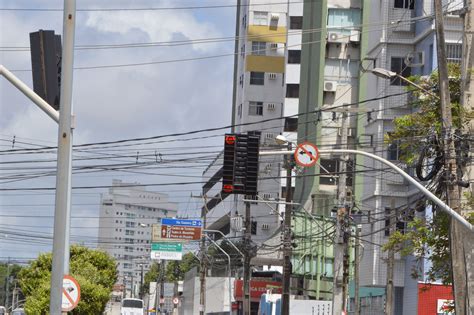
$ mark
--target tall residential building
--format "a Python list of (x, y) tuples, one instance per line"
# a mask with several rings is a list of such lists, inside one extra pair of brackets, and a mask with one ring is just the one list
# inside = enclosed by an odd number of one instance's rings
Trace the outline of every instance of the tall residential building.
[[(371, 152), (396, 162), (410, 172), (408, 168), (398, 161), (399, 151), (396, 144), (386, 145), (384, 135), (393, 129), (393, 119), (414, 110), (410, 105), (410, 98), (402, 79), (384, 80), (373, 75), (370, 70), (374, 68), (384, 68), (406, 76), (413, 74), (427, 75), (436, 69), (436, 42), (435, 38), (432, 1), (405, 0), (359, 1), (339, 0), (305, 1), (303, 19), (302, 60), (298, 136), (299, 142), (306, 141), (314, 142), (323, 148), (349, 147)], [(420, 193), (400, 176), (388, 170), (376, 171), (382, 168), (381, 164), (367, 158), (351, 157), (345, 166), (357, 169), (356, 178), (348, 178), (346, 203), (363, 211), (362, 231), (364, 248), (360, 274), (360, 285), (369, 288), (385, 287), (387, 281), (386, 254), (380, 247), (388, 240), (387, 217), (392, 209), (398, 209), (397, 229), (404, 229), (407, 225), (402, 218), (408, 218)], [(337, 190), (338, 172), (343, 161), (335, 154), (329, 158), (320, 160), (320, 167), (304, 170), (303, 175), (296, 183), (295, 201), (305, 202), (303, 209), (315, 215), (330, 216), (331, 208), (343, 206), (338, 200)], [(397, 255), (395, 262), (395, 314), (411, 314), (416, 307), (417, 283), (410, 275), (415, 262), (413, 257), (404, 258)], [(332, 278), (333, 267), (331, 254), (321, 253), (315, 245), (313, 251), (304, 245), (308, 252), (295, 254), (294, 265), (299, 264), (295, 274), (328, 278)], [(451, 11), (462, 7), (462, 1), (444, 1), (445, 20), (448, 61), (458, 62), (460, 59), (462, 20)], [(348, 139), (341, 139), (341, 109), (348, 109)], [(326, 297), (313, 279), (304, 279), (304, 287), (315, 291), (316, 298)], [(306, 220), (296, 220), (296, 233), (311, 235), (305, 226)], [(318, 241), (325, 237), (330, 239), (330, 235), (317, 232), (318, 237), (309, 241)], [(331, 293), (332, 287), (327, 287), (324, 291)], [(327, 171), (336, 175), (328, 177)]]
[[(238, 133), (259, 132), (261, 137), (261, 148), (276, 147), (275, 137), (280, 134), (284, 134), (291, 140), (296, 140), (300, 70), (303, 2), (284, 2), (276, 0), (242, 0), (237, 11), (237, 34), (234, 81), (234, 95), (232, 115), (233, 131)], [(245, 216), (245, 205), (240, 196), (221, 194), (222, 154), (202, 173), (206, 183), (203, 187), (203, 193), (210, 197), (206, 206), (209, 211), (207, 218), (207, 228), (217, 229), (233, 236), (241, 235), (239, 232), (230, 229), (232, 218)], [(277, 156), (260, 158), (259, 168), (258, 199), (273, 200), (284, 199), (286, 187), (282, 171), (282, 157)], [(253, 202), (251, 205), (252, 241), (260, 243), (271, 237), (281, 225), (281, 213), (284, 208), (277, 205)]]
[(127, 183), (120, 180), (114, 180), (108, 193), (102, 194), (101, 199), (99, 226), (99, 247), (109, 253), (117, 261), (118, 277), (118, 284), (123, 284), (128, 295), (132, 293), (136, 294), (142, 279), (141, 278), (149, 270), (151, 263), (150, 257), (152, 224), (161, 222), (161, 218), (170, 217), (175, 217), (178, 209), (177, 204), (169, 201), (168, 195), (160, 193), (147, 191), (144, 187), (140, 187), (138, 183)]

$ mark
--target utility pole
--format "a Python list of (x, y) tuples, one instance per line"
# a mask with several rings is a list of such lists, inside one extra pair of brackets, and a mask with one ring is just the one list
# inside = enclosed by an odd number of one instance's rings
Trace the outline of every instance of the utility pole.
[(360, 315), (361, 312), (360, 307), (360, 299), (359, 295), (360, 281), (360, 274), (359, 270), (360, 266), (360, 248), (361, 244), (360, 239), (361, 229), (361, 225), (357, 225), (356, 232), (355, 240), (354, 263), (354, 297), (355, 315)]
[(164, 314), (164, 298), (165, 280), (166, 264), (166, 260), (161, 260), (162, 263), (160, 264), (161, 268), (160, 287), (160, 308), (161, 314)]
[[(292, 207), (292, 162), (290, 156), (285, 156), (286, 180), (286, 187), (285, 206), (284, 225), (283, 256), (283, 278), (282, 301), (282, 315), (290, 315), (290, 295), (291, 291), (290, 287), (291, 283), (291, 275), (292, 269), (291, 260), (292, 250), (291, 229)], [(292, 146), (291, 142), (288, 142), (288, 150), (292, 151)]]
[(245, 219), (244, 242), (245, 253), (244, 262), (244, 277), (243, 282), (244, 288), (243, 311), (243, 315), (251, 315), (250, 286), (251, 272), (250, 268), (251, 252), (250, 254), (251, 248), (251, 207), (250, 202), (246, 201), (245, 204)]
[(140, 264), (141, 268), (141, 275), (140, 284), (139, 295), (140, 299), (143, 299), (143, 290), (144, 274), (144, 264), (142, 263)]
[[(435, 14), (435, 24), (437, 43), (439, 82), (440, 100), (441, 104), (444, 158), (444, 163), (445, 171), (444, 178), (447, 191), (446, 204), (459, 213), (461, 213), (460, 200), (460, 189), (456, 182), (461, 179), (456, 178), (456, 164), (455, 149), (453, 139), (452, 118), (448, 79), (448, 72), (446, 54), (444, 27), (442, 4), (442, 0), (434, 0)], [(455, 308), (456, 314), (468, 314), (469, 302), (467, 288), (466, 263), (463, 243), (465, 235), (463, 229), (457, 221), (451, 219), (450, 232), (450, 241), (453, 276), (453, 294), (455, 301)]]
[[(348, 261), (347, 254), (348, 250), (347, 219), (349, 210), (346, 203), (346, 197), (347, 193), (346, 184), (347, 179), (346, 170), (346, 165), (348, 158), (347, 154), (343, 154), (340, 161), (339, 168), (338, 195), (338, 208), (336, 220), (336, 240), (334, 246), (334, 268), (333, 291), (333, 314), (340, 314), (346, 310), (348, 271)], [(347, 147), (348, 137), (348, 119), (347, 112), (342, 112), (341, 131), (341, 146)]]
[[(392, 315), (394, 310), (394, 287), (393, 283), (394, 277), (394, 268), (395, 252), (394, 248), (390, 248), (388, 252), (387, 263), (387, 271), (386, 288), (386, 292), (385, 315)], [(395, 201), (392, 197), (391, 202), (391, 206), (389, 214), (388, 213), (389, 219), (389, 237), (395, 232), (395, 218), (396, 214), (395, 209)]]
[(7, 263), (7, 272), (5, 280), (6, 282), (5, 302), (5, 306), (7, 309), (7, 311), (9, 307), (9, 303), (10, 279), (10, 258), (8, 258)]
[[(205, 315), (206, 293), (206, 284), (207, 262), (205, 253), (206, 249), (206, 240), (204, 232), (201, 239), (200, 254), (200, 296), (199, 315)], [(206, 228), (207, 220), (207, 194), (202, 196), (204, 202), (204, 206), (202, 208), (201, 213), (201, 217), (203, 221), (203, 230), (207, 229)]]
[[(474, 13), (473, 6), (474, 4), (472, 0), (464, 0), (464, 7), (465, 11), (464, 15), (463, 44), (463, 48), (461, 70), (461, 103), (464, 109), (464, 113), (472, 113), (474, 110), (474, 73), (473, 69), (474, 57), (473, 43), (474, 31)], [(474, 239), (464, 238), (463, 241), (466, 262), (467, 292), (469, 299), (467, 302), (470, 314), (474, 314)], [(466, 165), (462, 165), (463, 173), (465, 174), (464, 181), (472, 182), (474, 178), (473, 159), (472, 151), (468, 149), (467, 157), (467, 161)], [(471, 115), (469, 122), (464, 126), (463, 135), (472, 136), (474, 132), (474, 120)], [(473, 196), (474, 194), (472, 183), (469, 188), (463, 191)], [(462, 140), (467, 141), (464, 137)]]

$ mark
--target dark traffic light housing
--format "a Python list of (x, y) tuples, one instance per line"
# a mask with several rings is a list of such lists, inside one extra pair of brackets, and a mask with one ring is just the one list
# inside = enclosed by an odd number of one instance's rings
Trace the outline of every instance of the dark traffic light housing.
[(51, 30), (40, 30), (37, 32), (30, 33), (30, 46), (32, 66), (33, 84), (34, 92), (54, 108), (59, 111), (60, 95), (61, 65), (62, 55), (61, 36), (56, 34)]
[(238, 134), (226, 134), (225, 136), (222, 190), (224, 193), (231, 194), (257, 195), (258, 172), (259, 146), (260, 138), (258, 135)]

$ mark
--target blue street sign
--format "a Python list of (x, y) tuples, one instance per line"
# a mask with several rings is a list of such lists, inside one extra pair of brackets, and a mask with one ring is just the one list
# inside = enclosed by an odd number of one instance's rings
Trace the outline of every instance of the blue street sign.
[(178, 219), (162, 218), (161, 221), (161, 225), (178, 226), (197, 227), (202, 227), (202, 221), (200, 220), (179, 219)]

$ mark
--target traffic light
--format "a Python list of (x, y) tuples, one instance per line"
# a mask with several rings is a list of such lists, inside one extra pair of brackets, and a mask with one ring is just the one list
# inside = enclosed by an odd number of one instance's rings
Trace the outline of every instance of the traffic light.
[(59, 111), (60, 93), (61, 67), (62, 52), (61, 39), (61, 35), (55, 35), (54, 31), (50, 30), (40, 30), (37, 32), (30, 33), (30, 46), (32, 67), (33, 83), (33, 88), (36, 93), (55, 109)]
[(235, 134), (225, 134), (224, 152), (223, 175), (223, 181), (222, 192), (229, 194), (236, 194), (257, 195), (258, 169), (259, 147), (259, 135)]

